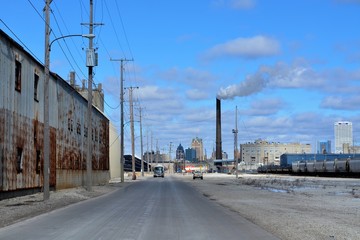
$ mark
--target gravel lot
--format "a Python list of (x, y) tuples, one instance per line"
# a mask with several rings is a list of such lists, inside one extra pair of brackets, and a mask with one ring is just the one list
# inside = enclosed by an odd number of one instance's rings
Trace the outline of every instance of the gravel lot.
[(191, 176), (182, 177), (196, 188), (205, 196), (234, 211), (282, 239), (301, 240), (337, 239), (360, 240), (360, 179), (350, 179), (306, 177), (298, 177), (279, 175), (254, 175), (240, 174), (237, 180), (234, 175), (212, 174), (206, 174), (203, 180), (192, 180)]
[[(237, 180), (234, 175), (214, 174), (204, 174), (204, 180), (197, 179), (193, 180), (191, 175), (173, 175), (178, 179), (188, 182), (205, 196), (221, 205), (234, 211), (282, 239), (296, 240), (305, 239), (325, 239), (337, 239), (356, 240), (360, 239), (360, 179), (347, 179), (304, 177), (294, 177), (279, 175), (258, 175), (240, 174)], [(82, 188), (69, 189), (52, 192), (48, 201), (44, 202), (42, 193), (0, 201), (0, 228), (25, 219), (74, 203), (111, 192), (116, 189), (124, 187), (134, 182), (127, 178), (124, 183), (113, 182), (105, 186), (94, 186), (93, 191), (89, 192)], [(147, 180), (140, 177), (136, 181)]]

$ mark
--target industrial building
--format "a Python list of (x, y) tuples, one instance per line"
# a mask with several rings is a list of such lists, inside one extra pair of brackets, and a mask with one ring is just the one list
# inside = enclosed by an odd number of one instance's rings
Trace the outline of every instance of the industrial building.
[(240, 149), (241, 161), (247, 165), (259, 166), (260, 165), (267, 165), (271, 164), (278, 165), (280, 164), (280, 156), (285, 153), (295, 153), (300, 154), (307, 153), (311, 153), (311, 144), (289, 143), (269, 142), (259, 139), (252, 143), (249, 142), (244, 144), (240, 144)]
[[(44, 66), (21, 46), (0, 29), (0, 160), (0, 191), (3, 195), (8, 192), (21, 191), (38, 191), (43, 187), (44, 135)], [(92, 139), (92, 176), (93, 184), (109, 182), (109, 120), (97, 108), (93, 107), (91, 123), (92, 135), (87, 136), (88, 123), (87, 117), (87, 101), (69, 84), (55, 73), (50, 73), (49, 92), (50, 156), (50, 187), (56, 189), (83, 185), (86, 180), (86, 151), (89, 137)]]

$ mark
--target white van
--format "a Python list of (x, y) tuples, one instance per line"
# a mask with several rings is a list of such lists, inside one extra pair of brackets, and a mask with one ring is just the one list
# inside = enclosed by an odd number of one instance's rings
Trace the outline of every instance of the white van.
[(164, 178), (164, 173), (165, 171), (164, 166), (160, 165), (156, 165), (158, 166), (155, 166), (153, 171), (154, 173), (154, 177), (160, 177)]

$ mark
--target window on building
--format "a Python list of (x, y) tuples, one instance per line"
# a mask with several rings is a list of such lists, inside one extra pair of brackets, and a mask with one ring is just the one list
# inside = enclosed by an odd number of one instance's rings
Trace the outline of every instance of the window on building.
[(34, 74), (34, 100), (37, 101), (38, 101), (38, 91), (39, 75), (35, 73)]
[(81, 125), (79, 121), (77, 123), (77, 129), (76, 127), (77, 133), (77, 134), (81, 135)]
[(40, 156), (41, 156), (40, 154), (40, 150), (37, 150), (36, 153), (36, 173), (39, 174), (40, 174), (41, 165)]
[(18, 147), (17, 150), (17, 163), (16, 165), (17, 173), (21, 173), (23, 168), (22, 159), (22, 155), (23, 149)]
[(85, 125), (84, 127), (84, 137), (87, 138), (88, 134), (88, 129)]
[(100, 129), (99, 136), (99, 143), (102, 143), (102, 138), (103, 134), (102, 133), (102, 129)]
[(20, 61), (16, 60), (15, 63), (15, 90), (19, 91), (20, 93), (21, 89), (21, 70), (22, 66)]
[(68, 130), (72, 132), (73, 132), (73, 120), (70, 118), (68, 118)]
[(33, 134), (34, 138), (34, 143), (37, 139), (37, 126), (35, 123), (34, 128), (34, 136)]

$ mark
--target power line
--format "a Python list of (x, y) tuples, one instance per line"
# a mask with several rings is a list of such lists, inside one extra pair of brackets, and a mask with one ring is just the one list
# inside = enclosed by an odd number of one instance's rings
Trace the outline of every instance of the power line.
[(44, 65), (44, 63), (29, 49), (26, 44), (22, 41), (21, 40), (12, 30), (1, 18), (0, 20), (4, 25), (13, 35), (22, 45), (34, 58), (42, 64)]
[(119, 8), (118, 3), (118, 1), (115, 1), (118, 13), (122, 27), (126, 41), (130, 52), (131, 57), (133, 58), (133, 56), (129, 42), (127, 36), (123, 22)]
[(124, 56), (126, 56), (124, 51), (121, 45), (118, 34), (113, 21), (111, 16), (110, 12), (106, 3), (106, 1), (104, 1), (105, 6), (108, 13), (108, 17), (109, 15), (111, 25), (115, 34), (116, 39), (122, 52)]

